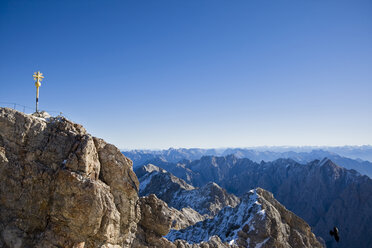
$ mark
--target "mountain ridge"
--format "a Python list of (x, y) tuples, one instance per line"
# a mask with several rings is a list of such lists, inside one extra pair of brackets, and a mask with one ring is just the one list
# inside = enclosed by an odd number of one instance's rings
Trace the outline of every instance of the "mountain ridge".
[[(348, 169), (354, 169), (363, 174), (372, 178), (372, 146), (370, 150), (371, 156), (370, 161), (358, 159), (359, 158), (351, 158), (339, 155), (332, 151), (328, 151), (320, 149), (314, 149), (310, 151), (281, 151), (257, 150), (238, 148), (216, 149), (172, 149), (157, 151), (143, 151), (139, 150), (122, 152), (127, 156), (133, 160), (135, 168), (142, 165), (151, 163), (156, 164), (156, 160), (159, 160), (163, 162), (177, 163), (183, 160), (197, 160), (204, 156), (225, 156), (233, 154), (239, 158), (248, 158), (255, 162), (261, 162), (262, 160), (268, 162), (281, 158), (290, 158), (300, 163), (307, 163), (316, 159), (321, 160), (326, 157), (337, 163), (338, 165)], [(369, 150), (367, 146), (365, 154), (367, 156)], [(332, 149), (337, 151), (336, 148)]]
[(139, 196), (145, 196), (151, 194), (155, 194), (160, 199), (166, 202), (171, 207), (173, 207), (179, 210), (189, 207), (195, 210), (202, 215), (209, 217), (216, 215), (223, 207), (228, 206), (235, 207), (239, 202), (239, 198), (232, 194), (229, 194), (223, 189), (213, 182), (208, 183), (200, 188), (196, 188), (188, 184), (184, 181), (176, 177), (167, 171), (150, 164), (137, 169), (136, 168), (135, 172), (139, 179), (140, 183), (140, 187)]
[[(196, 243), (208, 240), (211, 236), (218, 235), (223, 242), (227, 242), (231, 245), (236, 245), (244, 247), (314, 247), (324, 247), (316, 238), (314, 234), (311, 234), (311, 228), (300, 218), (289, 211), (273, 198), (272, 194), (260, 188), (257, 188), (246, 193), (242, 198), (240, 204), (234, 208), (228, 207), (223, 208), (213, 219), (207, 219), (185, 229), (179, 230), (173, 230), (165, 236), (172, 241), (180, 238), (192, 243)], [(282, 236), (283, 232), (288, 234)], [(275, 240), (281, 240), (280, 243)]]
[[(174, 242), (178, 239), (182, 239), (193, 245), (208, 241), (213, 237), (218, 237), (222, 243), (228, 243), (228, 246), (235, 247), (253, 247), (257, 246), (268, 247), (278, 246), (285, 247), (323, 247), (311, 232), (310, 227), (300, 218), (296, 216), (275, 200), (272, 194), (262, 189), (249, 190), (239, 201), (234, 204), (229, 204), (226, 197), (222, 197), (218, 193), (209, 190), (211, 188), (223, 193), (223, 191), (217, 184), (210, 182), (199, 188), (191, 186), (185, 186), (185, 182), (181, 179), (177, 180), (175, 176), (165, 170), (150, 164), (136, 169), (142, 191), (142, 195), (155, 194), (160, 198), (163, 198), (169, 205), (179, 209), (185, 206), (193, 208), (201, 212), (217, 202), (226, 202), (218, 208), (214, 208), (215, 211), (210, 213), (206, 218), (183, 228), (173, 228), (165, 237)], [(209, 192), (206, 194), (187, 194), (193, 192), (203, 191)], [(197, 203), (201, 201), (210, 203), (201, 206)], [(264, 201), (265, 209), (261, 208), (261, 201)], [(169, 192), (172, 197), (164, 197), (164, 194), (169, 196)], [(266, 217), (265, 210), (270, 211)], [(187, 197), (182, 197), (186, 191)], [(176, 188), (173, 184), (179, 184)]]
[[(302, 218), (313, 227), (314, 233), (324, 239), (329, 247), (333, 247), (332, 239), (329, 235), (329, 230), (335, 225), (339, 227), (343, 241), (338, 247), (350, 247), (357, 244), (362, 248), (372, 244), (372, 239), (362, 234), (372, 232), (372, 226), (368, 220), (372, 218), (372, 205), (365, 202), (372, 202), (372, 181), (369, 177), (361, 175), (354, 170), (348, 170), (338, 166), (328, 159), (316, 160), (306, 164), (301, 164), (291, 159), (280, 159), (270, 162), (257, 163), (245, 158), (240, 158), (230, 155), (223, 157), (205, 156), (198, 160), (174, 164), (175, 171), (172, 171), (171, 163), (166, 163), (168, 171), (181, 178), (192, 185), (199, 187), (211, 181), (215, 182), (229, 192), (240, 195), (253, 188), (260, 187), (273, 193), (276, 199), (289, 209)], [(352, 233), (348, 230), (359, 230)]]

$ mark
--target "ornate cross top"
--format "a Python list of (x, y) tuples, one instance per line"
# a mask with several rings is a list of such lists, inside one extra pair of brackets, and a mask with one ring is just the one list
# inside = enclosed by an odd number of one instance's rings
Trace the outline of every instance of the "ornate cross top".
[(35, 72), (33, 76), (35, 81), (36, 81), (35, 84), (36, 87), (40, 87), (41, 86), (41, 82), (44, 77), (42, 73), (40, 71), (36, 71), (38, 72)]
[(36, 91), (36, 112), (38, 112), (38, 107), (39, 91), (39, 87), (41, 86), (41, 82), (44, 77), (42, 73), (39, 71), (38, 71), (34, 73), (33, 77), (36, 82), (35, 81)]

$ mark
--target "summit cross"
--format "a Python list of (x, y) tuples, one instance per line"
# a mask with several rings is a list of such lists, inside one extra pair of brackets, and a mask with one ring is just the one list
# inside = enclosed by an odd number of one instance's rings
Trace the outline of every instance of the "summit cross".
[(42, 73), (40, 71), (36, 71), (38, 72), (35, 72), (33, 76), (35, 81), (36, 81), (35, 84), (36, 87), (40, 87), (41, 85), (41, 83), (40, 83), (44, 77)]

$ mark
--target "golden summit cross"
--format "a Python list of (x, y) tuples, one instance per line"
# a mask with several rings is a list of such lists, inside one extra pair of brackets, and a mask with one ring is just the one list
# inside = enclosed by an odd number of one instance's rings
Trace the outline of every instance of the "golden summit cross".
[(36, 71), (38, 72), (35, 72), (33, 76), (35, 81), (36, 81), (35, 84), (36, 87), (40, 87), (41, 85), (41, 83), (40, 83), (44, 77), (42, 73), (40, 71)]

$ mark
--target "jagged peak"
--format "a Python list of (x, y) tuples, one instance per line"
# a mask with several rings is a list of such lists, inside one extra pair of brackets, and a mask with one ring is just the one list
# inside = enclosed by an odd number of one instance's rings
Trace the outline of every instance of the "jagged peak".
[[(177, 187), (179, 187), (185, 190), (192, 190), (196, 188), (187, 183), (182, 179), (179, 178), (175, 176), (171, 173), (159, 167), (152, 164), (148, 164), (137, 168), (135, 172), (138, 177), (140, 180), (140, 194), (143, 194), (146, 190), (149, 185), (151, 186), (156, 181), (161, 179), (161, 182), (166, 183), (172, 183), (178, 185)], [(162, 185), (158, 185), (159, 188)]]
[(213, 182), (209, 182), (203, 186), (201, 187), (204, 188), (221, 188), (217, 183)]
[(146, 172), (150, 173), (154, 171), (156, 171), (166, 173), (167, 171), (153, 164), (146, 164), (148, 165), (144, 165), (143, 167)]
[(293, 159), (289, 158), (280, 158), (278, 159), (277, 159), (271, 162), (267, 162), (267, 163), (280, 164), (289, 164), (291, 165), (296, 164), (300, 164)]
[(324, 157), (323, 159), (319, 161), (318, 166), (321, 167), (327, 165), (333, 164), (334, 166), (334, 164), (328, 157)]

